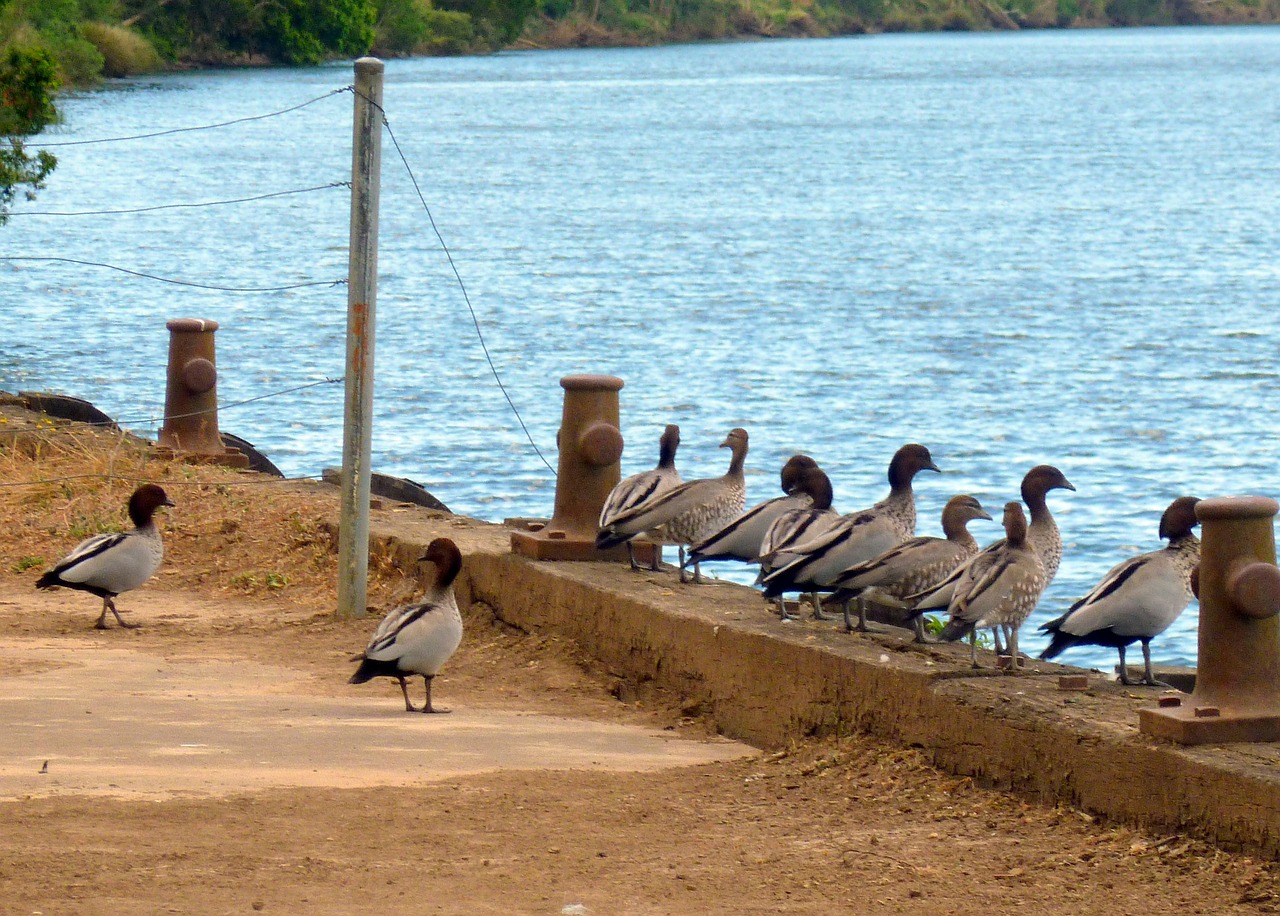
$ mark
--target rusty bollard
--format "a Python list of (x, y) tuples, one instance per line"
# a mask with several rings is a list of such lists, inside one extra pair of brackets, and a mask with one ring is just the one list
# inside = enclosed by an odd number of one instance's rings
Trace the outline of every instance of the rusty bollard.
[(624, 384), (622, 379), (605, 375), (575, 375), (562, 378), (560, 383), (565, 392), (561, 425), (557, 437), (559, 453), (554, 515), (540, 530), (512, 532), (511, 543), (513, 553), (537, 559), (566, 560), (616, 559), (625, 555), (625, 546), (609, 551), (597, 551), (594, 544), (600, 512), (609, 493), (620, 480), (620, 460), (624, 445), (619, 426), (619, 392)]
[(1280, 571), (1277, 567), (1273, 521), (1280, 504), (1268, 497), (1233, 497), (1202, 500), (1196, 507), (1203, 533), (1198, 582), (1200, 605), (1196, 685), (1190, 698), (1164, 697), (1157, 708), (1139, 710), (1141, 732), (1187, 744), (1280, 741), (1280, 612)]
[(243, 468), (249, 465), (249, 458), (237, 450), (223, 446), (218, 428), (214, 334), (218, 328), (217, 321), (196, 319), (175, 319), (167, 322), (170, 338), (165, 404), (165, 419), (158, 435), (158, 449), (177, 457)]

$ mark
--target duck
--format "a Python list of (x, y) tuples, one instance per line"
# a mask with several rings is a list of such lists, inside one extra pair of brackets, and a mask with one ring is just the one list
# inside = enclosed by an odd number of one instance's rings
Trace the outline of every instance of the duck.
[[(859, 631), (866, 631), (866, 605), (869, 598), (889, 599), (898, 603), (907, 596), (928, 589), (978, 552), (978, 543), (967, 527), (969, 522), (977, 519), (992, 520), (977, 498), (961, 493), (948, 499), (941, 515), (942, 538), (925, 536), (911, 538), (872, 559), (849, 568), (834, 581), (834, 600), (843, 603), (846, 631), (853, 631), (849, 613), (850, 601), (858, 601)], [(917, 615), (914, 619), (917, 631), (917, 641), (923, 641), (922, 618)]]
[[(763, 579), (765, 597), (774, 598), (788, 591), (829, 591), (835, 579), (849, 567), (872, 558), (913, 536), (916, 522), (916, 509), (912, 483), (916, 474), (924, 469), (939, 472), (926, 446), (912, 443), (902, 446), (895, 452), (888, 469), (890, 492), (887, 497), (869, 508), (843, 516), (827, 531), (790, 549), (797, 557), (773, 571)], [(825, 619), (816, 605), (815, 617)]]
[[(462, 555), (456, 544), (447, 537), (433, 539), (419, 561), (434, 564), (434, 579), (420, 601), (395, 608), (381, 620), (364, 652), (350, 659), (360, 663), (348, 683), (361, 684), (380, 676), (395, 678), (401, 688), (407, 712), (446, 713), (451, 710), (434, 708), (432, 700), (432, 681), (460, 644), (463, 633), (463, 623), (452, 586), (462, 568)], [(406, 678), (415, 674), (423, 677), (425, 686), (425, 702), (420, 711), (410, 700)]]
[[(796, 558), (789, 550), (796, 544), (805, 542), (826, 531), (839, 521), (842, 516), (832, 507), (833, 487), (827, 474), (819, 466), (802, 470), (795, 492), (808, 497), (809, 505), (793, 508), (780, 515), (770, 526), (763, 537), (760, 548), (758, 584), (772, 572)], [(776, 598), (780, 618), (785, 621), (791, 619), (783, 596), (779, 594)]]
[(690, 560), (695, 563), (713, 560), (736, 560), (747, 563), (759, 563), (764, 536), (777, 518), (790, 511), (807, 509), (812, 503), (811, 497), (799, 488), (800, 479), (804, 471), (818, 468), (817, 462), (809, 455), (797, 454), (788, 459), (780, 470), (780, 483), (784, 495), (767, 500), (749, 509), (712, 534), (691, 547)]
[[(1076, 490), (1063, 473), (1053, 465), (1041, 464), (1032, 468), (1024, 475), (1020, 488), (1021, 497), (1030, 513), (1028, 540), (1042, 560), (1049, 583), (1053, 580), (1059, 567), (1063, 550), (1061, 534), (1047, 503), (1047, 494), (1054, 489)], [(933, 611), (944, 612), (950, 608), (956, 583), (965, 572), (965, 566), (961, 565), (931, 589), (904, 598), (912, 607), (913, 617)], [(1000, 539), (987, 546), (979, 554), (997, 550), (1005, 541)], [(997, 634), (997, 649), (1001, 648)]]
[[(678, 425), (668, 423), (659, 439), (659, 460), (656, 468), (626, 477), (611, 490), (601, 510), (598, 526), (601, 530), (608, 530), (618, 518), (640, 506), (646, 501), (657, 497), (679, 485), (683, 481), (675, 465), (675, 457), (680, 441), (680, 430)], [(636, 561), (633, 543), (629, 538), (626, 542), (630, 566), (634, 571), (640, 568)], [(651, 570), (659, 569), (660, 552), (654, 549)]]
[(88, 592), (103, 599), (102, 611), (94, 626), (98, 629), (107, 629), (106, 616), (109, 611), (122, 628), (135, 628), (141, 625), (124, 621), (113, 600), (121, 594), (142, 587), (159, 569), (163, 560), (163, 541), (154, 515), (160, 508), (175, 506), (161, 486), (148, 483), (135, 489), (127, 502), (127, 513), (134, 526), (133, 530), (119, 533), (101, 533), (84, 540), (35, 582), (38, 589), (62, 587)]
[[(726, 475), (715, 478), (704, 478), (687, 481), (644, 503), (616, 519), (610, 527), (599, 532), (595, 541), (597, 549), (607, 549), (622, 543), (642, 532), (662, 528), (665, 542), (678, 544), (680, 582), (686, 583), (686, 547), (700, 541), (740, 515), (744, 510), (746, 493), (744, 467), (749, 444), (748, 432), (742, 428), (733, 428), (720, 446), (731, 449), (732, 455)], [(702, 583), (699, 565), (695, 561), (693, 579), (694, 584)]]
[(969, 562), (956, 586), (949, 608), (950, 619), (938, 636), (942, 641), (954, 641), (969, 635), (971, 666), (978, 668), (975, 633), (978, 628), (1003, 628), (1007, 630), (1010, 661), (1008, 673), (1018, 674), (1018, 629), (1034, 609), (1049, 580), (1045, 564), (1028, 539), (1028, 524), (1020, 502), (1011, 500), (1004, 506), (1003, 523), (1007, 536), (992, 549), (982, 551)]
[(1124, 685), (1133, 686), (1126, 669), (1126, 647), (1140, 640), (1144, 663), (1143, 686), (1162, 686), (1153, 675), (1150, 652), (1150, 640), (1164, 632), (1183, 612), (1192, 598), (1192, 575), (1200, 560), (1200, 542), (1192, 530), (1198, 523), (1195, 509), (1198, 498), (1183, 495), (1172, 501), (1161, 516), (1158, 536), (1168, 542), (1167, 546), (1129, 558), (1114, 566), (1088, 594), (1078, 600), (1062, 615), (1040, 626), (1040, 630), (1051, 635), (1051, 642), (1038, 657), (1049, 660), (1075, 645), (1093, 645), (1116, 648), (1119, 656), (1119, 678)]

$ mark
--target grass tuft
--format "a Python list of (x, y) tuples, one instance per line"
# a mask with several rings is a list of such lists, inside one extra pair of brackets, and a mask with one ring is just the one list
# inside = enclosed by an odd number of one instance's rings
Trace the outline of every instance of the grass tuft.
[[(158, 513), (167, 558), (152, 587), (214, 591), (329, 611), (336, 607), (336, 547), (337, 489), (317, 483), (283, 481), (273, 477), (206, 464), (189, 464), (158, 456), (147, 443), (126, 434), (59, 422), (5, 406), (0, 431), (0, 557), (0, 574), (29, 579), (32, 585), (37, 577), (84, 538), (100, 532), (128, 529), (126, 503), (133, 490), (145, 480), (162, 485), (176, 506)], [(405, 586), (405, 573), (391, 564), (370, 564), (369, 604), (379, 606)]]
[(118, 78), (159, 71), (164, 65), (156, 49), (142, 36), (123, 26), (100, 23), (84, 23), (81, 28), (82, 34), (97, 50), (103, 57), (103, 75), (110, 78)]

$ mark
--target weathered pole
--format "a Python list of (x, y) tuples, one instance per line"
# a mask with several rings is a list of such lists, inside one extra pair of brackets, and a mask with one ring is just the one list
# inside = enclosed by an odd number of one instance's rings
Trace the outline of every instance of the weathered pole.
[(361, 58), (355, 62), (355, 82), (349, 263), (347, 347), (345, 382), (344, 439), (338, 555), (338, 615), (346, 617), (363, 617), (367, 612), (367, 590), (371, 444), (377, 273), (378, 220), (384, 63), (376, 58)]

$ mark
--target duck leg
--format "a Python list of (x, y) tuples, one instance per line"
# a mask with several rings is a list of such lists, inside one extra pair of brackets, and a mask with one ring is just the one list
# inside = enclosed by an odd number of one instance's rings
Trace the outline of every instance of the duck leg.
[(868, 600), (866, 594), (858, 595), (857, 601), (858, 615), (859, 620), (857, 628), (858, 633), (867, 633), (867, 606)]
[(95, 629), (107, 629), (105, 618), (108, 610), (112, 613), (120, 626), (124, 628), (138, 628), (141, 624), (133, 623), (129, 623), (124, 620), (116, 608), (111, 597), (104, 597), (104, 601), (102, 613), (95, 624)]
[(976, 656), (976, 627), (971, 630), (969, 636), (971, 660), (971, 667), (975, 669), (981, 668), (981, 666), (978, 662)]
[(1127, 686), (1133, 686), (1132, 681), (1128, 678), (1126, 659), (1126, 646), (1117, 647), (1119, 658), (1119, 676), (1121, 684)]
[(1006, 670), (1006, 673), (1016, 675), (1020, 673), (1019, 666), (1017, 643), (1018, 643), (1017, 636), (1018, 632), (1016, 628), (1011, 628), (1008, 634), (1009, 660), (1009, 666)]
[(1148, 686), (1168, 686), (1154, 677), (1151, 660), (1149, 639), (1142, 639), (1141, 643), (1142, 647), (1144, 662), (1144, 679), (1143, 683)]
[(409, 698), (406, 678), (401, 675), (397, 675), (400, 687), (402, 691), (407, 712), (415, 712), (419, 710), (411, 702)]
[(825, 621), (832, 619), (822, 612), (822, 601), (821, 596), (817, 591), (810, 593), (810, 600), (813, 610), (813, 619)]
[(433, 676), (429, 675), (423, 675), (425, 686), (426, 699), (424, 707), (421, 711), (425, 714), (447, 714), (452, 710), (441, 708), (438, 709), (433, 707), (431, 697)]

